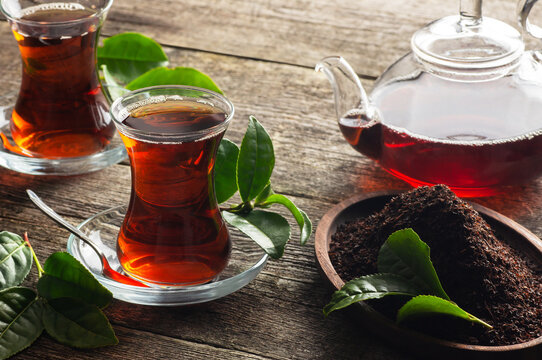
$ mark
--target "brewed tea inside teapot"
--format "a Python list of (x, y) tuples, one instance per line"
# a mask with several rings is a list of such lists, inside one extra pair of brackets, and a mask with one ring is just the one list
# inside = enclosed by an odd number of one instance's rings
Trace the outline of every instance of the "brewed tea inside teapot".
[[(365, 93), (355, 72), (342, 57), (328, 57), (318, 63), (316, 69), (324, 72), (332, 84), (339, 126), (346, 140), (359, 152), (379, 162), (384, 169), (414, 186), (444, 183), (461, 196), (486, 196), (498, 192), (502, 186), (526, 182), (542, 174), (542, 65), (536, 51), (526, 51), (521, 35), (516, 29), (500, 21), (482, 16), (482, 0), (461, 0), (459, 16), (449, 16), (431, 23), (414, 34), (411, 41), (412, 50), (388, 68), (377, 80), (369, 97)], [(519, 21), (532, 36), (542, 37), (542, 29), (530, 24), (527, 18), (536, 0), (520, 0)]]

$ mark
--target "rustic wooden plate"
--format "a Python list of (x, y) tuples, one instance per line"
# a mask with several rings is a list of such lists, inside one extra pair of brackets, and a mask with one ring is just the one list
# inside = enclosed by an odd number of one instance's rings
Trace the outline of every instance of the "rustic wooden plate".
[[(358, 307), (354, 309), (362, 318), (365, 326), (380, 336), (396, 345), (401, 349), (416, 353), (420, 356), (443, 359), (508, 359), (521, 360), (542, 359), (542, 337), (524, 343), (505, 346), (488, 346), (470, 345), (443, 340), (401, 327), (391, 320), (376, 311), (366, 303), (360, 302)], [(390, 191), (356, 195), (338, 204), (326, 213), (320, 221), (316, 231), (315, 240), (315, 248), (318, 264), (324, 275), (335, 289), (340, 289), (345, 283), (336, 272), (330, 260), (328, 253), (330, 240), (338, 225), (348, 221), (367, 216), (382, 209), (396, 192)], [(474, 207), (498, 234), (499, 238), (523, 253), (542, 268), (542, 241), (535, 235), (517, 223), (499, 213), (477, 204), (471, 203)]]

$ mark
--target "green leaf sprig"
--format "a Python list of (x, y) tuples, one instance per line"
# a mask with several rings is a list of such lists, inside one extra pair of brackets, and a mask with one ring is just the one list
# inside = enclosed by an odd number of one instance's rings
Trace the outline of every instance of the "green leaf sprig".
[(449, 298), (442, 286), (430, 259), (430, 248), (412, 229), (402, 229), (391, 234), (381, 248), (378, 255), (377, 262), (378, 274), (368, 275), (349, 281), (339, 290), (334, 293), (330, 302), (324, 307), (323, 311), (326, 316), (333, 311), (344, 308), (357, 302), (372, 299), (379, 299), (386, 296), (396, 295), (413, 297), (398, 310), (397, 323), (403, 323), (415, 319), (435, 315), (452, 316), (482, 325), (488, 328), (493, 327), (489, 324), (462, 309)]
[[(107, 318), (102, 311), (112, 300), (112, 294), (96, 280), (88, 270), (68, 253), (58, 252), (51, 255), (42, 267), (25, 234), (25, 241), (18, 235), (4, 231), (0, 233), (0, 359), (5, 359), (28, 347), (40, 336), (44, 329), (53, 338), (66, 345), (79, 348), (92, 348), (117, 344), (118, 340)], [(32, 264), (33, 257), (38, 271), (37, 292), (30, 288), (19, 286), (28, 274)]]
[(279, 258), (283, 255), (285, 246), (291, 235), (290, 226), (287, 220), (280, 214), (266, 210), (274, 204), (282, 205), (291, 212), (300, 229), (300, 243), (305, 245), (312, 232), (312, 224), (306, 213), (300, 209), (289, 199), (283, 195), (274, 193), (270, 181), (275, 162), (275, 158), (273, 146), (270, 136), (254, 116), (250, 116), (248, 126), (240, 147), (227, 139), (223, 139), (218, 149), (215, 172), (215, 187), (217, 199), (220, 203), (225, 202), (238, 192), (242, 202), (222, 210), (222, 215), (228, 223), (253, 239), (272, 258)]
[[(290, 211), (299, 227), (301, 244), (305, 244), (312, 234), (312, 224), (308, 216), (284, 195), (274, 193), (270, 183), (270, 179), (275, 163), (273, 144), (268, 133), (255, 117), (251, 116), (240, 147), (226, 138), (221, 141), (217, 155), (215, 169), (215, 186), (217, 201), (222, 204), (238, 192), (242, 203), (222, 210), (223, 218), (231, 225), (253, 239), (272, 258), (279, 258), (283, 255), (285, 246), (289, 240), (291, 233), (288, 221), (278, 213), (266, 210), (275, 204), (283, 205)], [(103, 46), (98, 48), (98, 62), (102, 70), (102, 79), (109, 87), (107, 93), (112, 101), (129, 90), (158, 85), (189, 85), (208, 89), (219, 93), (223, 93), (210, 77), (193, 68), (185, 67), (167, 68), (168, 58), (158, 43), (138, 33), (122, 33), (104, 40)]]

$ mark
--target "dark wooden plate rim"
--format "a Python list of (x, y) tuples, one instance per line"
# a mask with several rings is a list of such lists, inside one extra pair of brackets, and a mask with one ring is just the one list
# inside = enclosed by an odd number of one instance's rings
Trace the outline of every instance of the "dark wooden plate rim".
[[(344, 211), (353, 205), (372, 198), (397, 195), (401, 191), (383, 191), (364, 194), (359, 194), (345, 200), (336, 205), (332, 208), (323, 216), (318, 225), (315, 235), (315, 250), (318, 264), (329, 281), (336, 289), (340, 289), (345, 283), (336, 272), (331, 262), (328, 254), (330, 234), (331, 228), (336, 218)], [(358, 303), (372, 320), (381, 322), (385, 326), (389, 327), (390, 333), (398, 333), (403, 334), (414, 340), (418, 340), (425, 343), (432, 343), (438, 346), (463, 350), (494, 353), (499, 352), (518, 351), (537, 346), (542, 344), (542, 336), (530, 341), (513, 345), (493, 346), (472, 345), (444, 340), (401, 327), (394, 322), (379, 313), (364, 302)], [(525, 239), (542, 254), (542, 241), (534, 234), (522, 226), (511, 219), (495, 211), (475, 203), (469, 203), (480, 213), (510, 228), (523, 238)]]

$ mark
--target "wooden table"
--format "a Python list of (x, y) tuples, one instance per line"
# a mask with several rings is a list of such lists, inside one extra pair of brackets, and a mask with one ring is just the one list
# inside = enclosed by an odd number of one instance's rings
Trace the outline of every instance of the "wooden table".
[[(415, 30), (431, 20), (457, 12), (457, 1), (425, 0), (213, 0), (149, 0), (145, 1), (115, 0), (102, 34), (110, 35), (125, 31), (142, 32), (163, 44), (174, 66), (192, 66), (206, 72), (219, 84), (236, 106), (236, 116), (226, 136), (239, 143), (247, 124), (248, 115), (255, 114), (268, 130), (274, 141), (277, 160), (272, 180), (276, 191), (289, 195), (316, 223), (331, 206), (356, 193), (393, 189), (408, 189), (407, 185), (384, 172), (373, 162), (355, 152), (343, 139), (336, 125), (330, 86), (322, 75), (314, 72), (314, 65), (321, 57), (340, 54), (348, 59), (369, 87), (384, 68), (409, 49), (409, 38)], [(318, 273), (312, 240), (303, 248), (293, 237), (282, 260), (269, 262), (262, 273), (250, 284), (238, 292), (213, 302), (190, 307), (162, 308), (141, 306), (115, 301), (106, 310), (120, 341), (117, 346), (87, 351), (74, 350), (59, 344), (46, 335), (14, 359), (409, 359), (408, 355), (377, 338), (344, 312), (338, 312), (325, 319), (321, 310), (330, 298), (330, 291)], [(68, 233), (54, 224), (30, 203), (23, 190), (31, 188), (60, 213), (76, 224), (92, 214), (129, 201), (130, 167), (123, 163), (89, 175), (70, 177), (32, 177), (0, 168), (0, 228), (21, 234), (27, 230), (39, 257), (44, 260), (51, 252), (65, 250)], [(482, 204), (501, 212), (522, 224), (538, 235), (542, 236), (542, 184), (540, 180), (511, 190), (506, 194), (479, 200)], [(18, 50), (7, 23), (0, 21), (0, 65), (1, 95), (17, 91), (20, 79), (20, 64)], [(514, 25), (515, 2), (511, 0), (488, 0), (484, 12)]]

